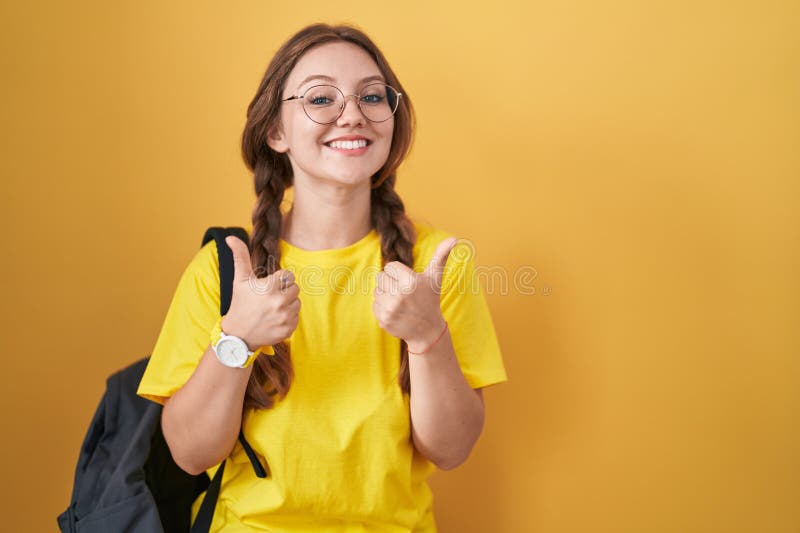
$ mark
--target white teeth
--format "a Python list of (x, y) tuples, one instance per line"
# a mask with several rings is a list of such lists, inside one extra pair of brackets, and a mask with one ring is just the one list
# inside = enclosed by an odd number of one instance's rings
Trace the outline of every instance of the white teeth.
[(345, 149), (355, 149), (362, 148), (367, 146), (367, 141), (363, 139), (359, 140), (353, 141), (333, 141), (326, 144), (332, 148)]

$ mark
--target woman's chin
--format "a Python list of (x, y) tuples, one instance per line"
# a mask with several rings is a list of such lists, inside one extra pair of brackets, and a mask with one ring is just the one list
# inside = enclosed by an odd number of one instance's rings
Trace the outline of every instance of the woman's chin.
[(374, 172), (370, 173), (359, 172), (355, 173), (341, 172), (337, 172), (329, 175), (328, 179), (341, 185), (358, 187), (371, 184), (371, 178)]

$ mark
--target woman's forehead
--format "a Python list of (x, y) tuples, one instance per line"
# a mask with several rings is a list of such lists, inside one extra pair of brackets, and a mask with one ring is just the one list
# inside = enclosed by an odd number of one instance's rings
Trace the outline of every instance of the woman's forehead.
[(369, 54), (359, 46), (349, 43), (338, 42), (319, 45), (307, 51), (296, 64), (287, 81), (292, 86), (296, 87), (307, 82), (341, 84), (356, 84), (365, 81), (385, 80), (378, 66)]

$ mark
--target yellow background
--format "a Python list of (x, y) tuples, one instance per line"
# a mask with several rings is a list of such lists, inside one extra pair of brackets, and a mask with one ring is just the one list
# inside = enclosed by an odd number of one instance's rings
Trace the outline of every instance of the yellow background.
[(3, 531), (56, 531), (56, 516), (67, 506), (79, 446), (109, 374), (151, 351), (178, 279), (208, 225), (246, 225), (253, 202), (252, 183), (238, 152), (245, 111), (272, 54), (297, 29), (316, 20), (356, 22), (381, 46), (417, 107), (419, 127), (413, 152), (398, 177), (408, 213), (474, 241), (477, 264), (502, 268), (509, 278), (522, 267), (534, 267), (534, 295), (486, 289), (511, 381), (486, 390), (487, 420), (484, 433), (467, 464), (432, 478), (441, 532), (797, 533), (800, 529), (799, 236), (800, 156), (800, 5), (796, 2), (650, 2), (573, 0), (562, 2), (124, 2), (4, 2), (0, 11), (2, 134), (3, 285), (2, 490)]

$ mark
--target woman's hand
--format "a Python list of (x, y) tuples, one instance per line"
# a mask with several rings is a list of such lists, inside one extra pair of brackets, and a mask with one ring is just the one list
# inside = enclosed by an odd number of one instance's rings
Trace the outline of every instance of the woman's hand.
[(301, 304), (298, 296), (300, 290), (291, 271), (279, 270), (264, 278), (257, 278), (253, 272), (250, 255), (245, 243), (236, 237), (229, 236), (224, 239), (233, 252), (234, 264), (234, 277), (231, 306), (227, 314), (223, 317), (222, 330), (227, 334), (242, 338), (252, 350), (261, 346), (272, 346), (291, 336), (298, 324)]
[(440, 297), (444, 268), (451, 251), (458, 241), (454, 236), (443, 241), (438, 245), (428, 266), (422, 273), (417, 273), (411, 268), (398, 261), (387, 263), (382, 271), (377, 274), (374, 295), (373, 312), (381, 327), (392, 335), (406, 341), (410, 351), (421, 351), (436, 339), (445, 326), (440, 307)]

